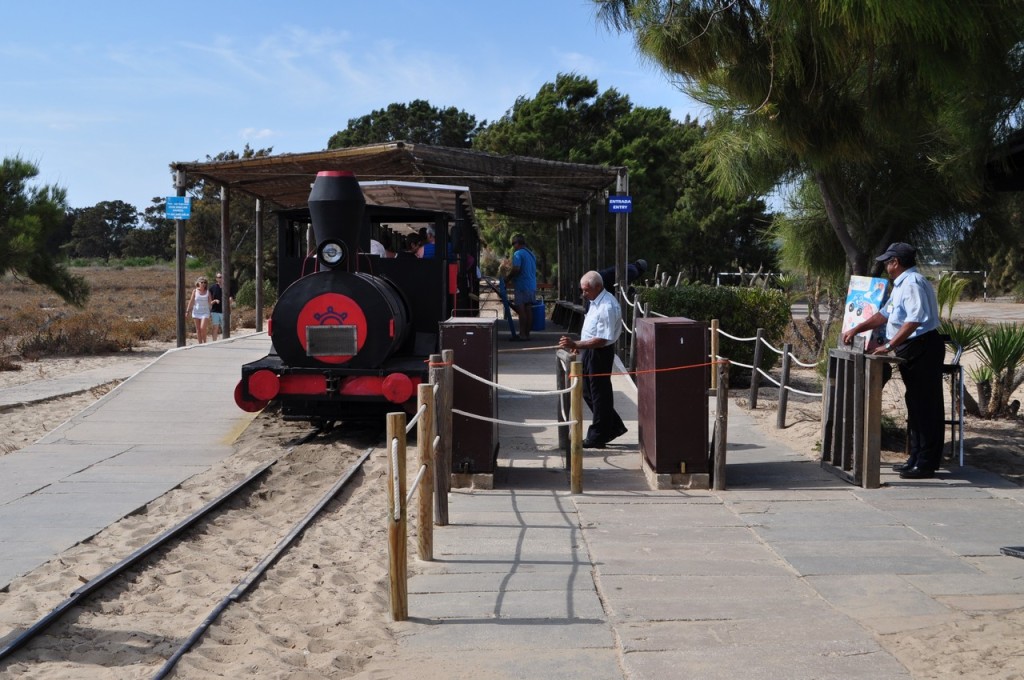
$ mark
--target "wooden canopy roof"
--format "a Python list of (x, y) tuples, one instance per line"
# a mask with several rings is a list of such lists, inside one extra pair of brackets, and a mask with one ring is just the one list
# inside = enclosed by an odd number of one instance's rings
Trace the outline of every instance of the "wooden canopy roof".
[(520, 156), (505, 156), (466, 149), (395, 142), (315, 152), (212, 162), (178, 162), (170, 164), (173, 170), (270, 201), (284, 208), (298, 208), (306, 205), (312, 183), (317, 173), (324, 170), (352, 171), (360, 182), (378, 180), (404, 180), (469, 187), (474, 207), (525, 219), (556, 220), (570, 217), (578, 207), (611, 187), (624, 168), (559, 162)]

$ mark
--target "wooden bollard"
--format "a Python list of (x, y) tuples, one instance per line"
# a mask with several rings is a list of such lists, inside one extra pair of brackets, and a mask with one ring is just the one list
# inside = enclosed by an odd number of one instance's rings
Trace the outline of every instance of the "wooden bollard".
[(718, 387), (716, 391), (715, 447), (714, 456), (714, 477), (713, 486), (714, 490), (726, 490), (726, 462), (728, 419), (729, 363), (726, 361), (716, 366), (717, 370), (712, 372), (718, 374)]
[[(719, 319), (712, 319), (710, 325), (710, 361), (714, 362), (718, 360), (719, 348)], [(711, 389), (717, 389), (718, 371), (711, 371)]]
[(571, 394), (570, 416), (573, 423), (571, 430), (571, 493), (576, 494), (582, 493), (583, 459), (582, 434), (583, 429), (582, 420), (583, 406), (582, 389), (582, 363), (578, 361), (573, 361), (570, 368), (570, 380), (573, 387)]
[[(405, 458), (406, 436), (405, 432), (406, 418), (404, 413), (388, 413), (387, 418), (388, 466), (387, 485), (387, 516), (389, 559), (389, 597), (393, 621), (403, 621), (408, 619), (407, 574), (407, 514), (405, 506), (406, 486), (406, 469)], [(397, 462), (392, 454), (394, 443), (397, 438)]]
[(423, 409), (417, 424), (417, 437), (420, 466), (426, 468), (417, 490), (418, 506), (417, 543), (419, 560), (433, 561), (434, 459), (434, 425), (435, 419), (433, 386), (429, 384), (420, 384), (418, 388), (418, 410)]
[(438, 387), (435, 403), (435, 428), (440, 438), (438, 447), (434, 451), (434, 523), (439, 526), (447, 526), (449, 518), (448, 495), (450, 480), (451, 441), (452, 375), (451, 363), (453, 359), (453, 350), (445, 350), (440, 354), (431, 354), (430, 359), (430, 382)]
[(748, 403), (748, 409), (752, 410), (757, 408), (758, 394), (761, 376), (759, 370), (763, 353), (763, 345), (762, 341), (764, 329), (758, 328), (756, 334), (752, 365), (752, 369), (750, 385), (750, 393)]
[(779, 389), (776, 429), (783, 429), (785, 426), (789, 390), (788, 389), (790, 376), (792, 343), (785, 343), (783, 346), (783, 353), (780, 384)]

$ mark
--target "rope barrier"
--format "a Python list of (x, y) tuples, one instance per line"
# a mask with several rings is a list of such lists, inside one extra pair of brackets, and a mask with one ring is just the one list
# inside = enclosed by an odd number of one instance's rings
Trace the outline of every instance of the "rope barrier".
[(523, 390), (502, 385), (482, 378), (456, 365), (452, 367), (457, 371), (486, 385), (513, 393), (534, 396), (551, 396), (571, 393), (572, 387), (570, 386), (562, 390), (540, 391)]
[(807, 363), (800, 362), (791, 352), (789, 355), (792, 361), (799, 366), (806, 368), (813, 368), (817, 367), (818, 363), (817, 362)]
[(411, 504), (414, 495), (418, 486), (427, 470), (427, 466), (422, 464), (415, 478), (408, 491), (406, 499), (406, 505)]
[(718, 331), (719, 334), (736, 341), (754, 341), (758, 338), (756, 336), (747, 338), (736, 337), (729, 334), (719, 328)]
[(762, 338), (761, 340), (762, 344), (780, 356), (784, 355), (784, 350), (778, 349), (773, 346), (768, 342)]
[(480, 421), (520, 427), (549, 427), (553, 426), (558, 427), (574, 425), (576, 421), (556, 421), (524, 422), (509, 421), (500, 419), (491, 418), (453, 408), (451, 413), (460, 415)]
[(426, 409), (426, 404), (420, 406), (420, 407), (412, 418), (407, 422), (406, 429), (406, 434), (409, 434), (415, 426), (423, 413), (425, 413)]
[(397, 438), (392, 438), (392, 444), (391, 451), (393, 494), (394, 509), (393, 513), (395, 522), (400, 521), (401, 517), (401, 502), (398, 473), (398, 455), (399, 443)]

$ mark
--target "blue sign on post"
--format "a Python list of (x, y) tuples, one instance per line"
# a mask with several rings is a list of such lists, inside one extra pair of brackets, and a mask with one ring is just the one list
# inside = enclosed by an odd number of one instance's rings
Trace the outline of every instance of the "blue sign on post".
[(608, 212), (613, 213), (628, 213), (632, 212), (632, 196), (610, 196), (608, 199)]
[(190, 201), (190, 197), (180, 196), (171, 196), (166, 198), (166, 202), (165, 215), (167, 219), (182, 220), (186, 220), (190, 219), (190, 212), (191, 206)]

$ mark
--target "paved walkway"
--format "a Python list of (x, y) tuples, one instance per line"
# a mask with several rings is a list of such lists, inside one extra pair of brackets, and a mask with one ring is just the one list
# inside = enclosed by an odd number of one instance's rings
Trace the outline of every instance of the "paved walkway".
[[(616, 402), (630, 432), (606, 450), (586, 452), (583, 494), (572, 496), (554, 428), (501, 426), (499, 466), (495, 490), (452, 492), (450, 525), (435, 530), (435, 562), (412, 562), (408, 621), (394, 625), (400, 640), (396, 654), (372, 660), (359, 677), (532, 678), (626, 679), (686, 677), (715, 678), (911, 678), (911, 673), (880, 643), (880, 636), (944, 624), (967, 624), (972, 616), (1024, 607), (1024, 560), (1000, 555), (1000, 547), (1024, 544), (1024, 491), (996, 476), (968, 468), (913, 482), (883, 472), (884, 488), (866, 491), (847, 485), (756, 428), (740, 408), (730, 410), (727, 491), (651, 491), (641, 470), (636, 435), (636, 393), (627, 379), (615, 377)], [(220, 460), (250, 419), (225, 398), (238, 378), (238, 365), (267, 353), (265, 334), (169, 352), (31, 448), (0, 458), (0, 586)], [(500, 382), (521, 388), (547, 391), (553, 387), (554, 351), (503, 351), (498, 357)], [(520, 422), (552, 421), (556, 398), (502, 393), (499, 399), (500, 418)], [(536, 333), (530, 345), (500, 341), (501, 351), (553, 345), (558, 333)], [(1024, 658), (1005, 659), (1006, 674), (1023, 673)]]
[(90, 371), (0, 391), (0, 403), (24, 403), (76, 392), (125, 377), (129, 379), (34, 444), (0, 458), (0, 587), (132, 512), (232, 453), (232, 442), (254, 417), (238, 409), (231, 396), (240, 374), (240, 364), (264, 356), (270, 347), (266, 334), (171, 350), (128, 377), (124, 368)]
[[(757, 429), (742, 409), (730, 409), (727, 491), (650, 491), (640, 468), (636, 430), (636, 393), (629, 381), (616, 377), (616, 404), (631, 432), (604, 451), (586, 451), (583, 495), (572, 496), (554, 430), (500, 427), (501, 453), (495, 491), (452, 492), (449, 526), (435, 529), (435, 562), (413, 562), (409, 601), (410, 620), (396, 625), (400, 640), (398, 657), (376, 660), (360, 678), (425, 676), (452, 678), (568, 678), (613, 680), (651, 678), (910, 678), (910, 672), (880, 644), (878, 636), (944, 624), (968, 624), (972, 615), (1024, 607), (1024, 560), (1000, 555), (1000, 546), (1024, 544), (1024, 491), (994, 475), (967, 468), (931, 480), (907, 481), (886, 469), (881, 490), (863, 490), (848, 485)], [(552, 389), (553, 352), (501, 353), (499, 381), (527, 389)], [(552, 399), (501, 393), (500, 418), (516, 421), (550, 421), (555, 407)], [(557, 334), (534, 334), (532, 345), (554, 345)], [(1021, 659), (1007, 659), (1006, 672), (1024, 670)], [(502, 341), (501, 349), (522, 346)]]

